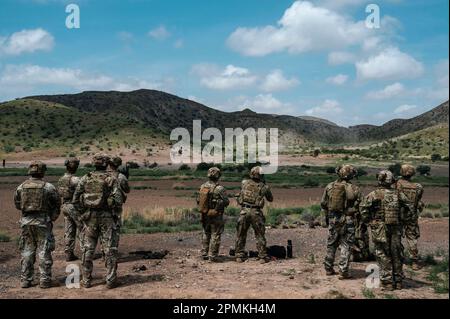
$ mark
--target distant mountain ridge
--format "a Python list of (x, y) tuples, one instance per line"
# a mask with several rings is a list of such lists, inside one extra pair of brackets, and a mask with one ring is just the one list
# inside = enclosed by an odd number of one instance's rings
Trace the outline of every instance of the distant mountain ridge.
[(277, 127), (283, 135), (295, 138), (293, 142), (303, 141), (323, 143), (348, 143), (370, 141), (376, 141), (402, 135), (416, 131), (441, 123), (448, 123), (448, 101), (423, 114), (410, 119), (398, 119), (392, 120), (380, 126), (370, 125), (358, 125), (347, 128), (339, 126), (327, 120), (311, 117), (299, 117), (284, 115), (260, 114), (248, 109), (236, 112), (223, 112), (193, 101), (160, 91), (142, 89), (130, 92), (104, 91), (89, 91), (76, 94), (30, 96), (25, 99), (57, 103), (80, 111), (96, 114), (111, 114), (141, 123), (142, 125), (165, 135), (169, 134), (171, 130), (177, 127), (191, 128), (193, 119), (202, 120), (202, 127), (216, 127), (220, 129), (240, 127), (244, 129), (250, 127), (256, 128), (261, 127)]

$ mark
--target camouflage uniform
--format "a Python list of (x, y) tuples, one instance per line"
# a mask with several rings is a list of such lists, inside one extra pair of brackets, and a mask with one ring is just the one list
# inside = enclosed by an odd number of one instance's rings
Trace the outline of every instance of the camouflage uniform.
[[(206, 214), (202, 214), (202, 224), (203, 228), (202, 243), (202, 255), (203, 259), (208, 259), (211, 261), (215, 261), (218, 256), (220, 248), (221, 238), (224, 228), (225, 223), (223, 218), (224, 210), (229, 204), (229, 200), (224, 187), (218, 184), (218, 181), (220, 177), (220, 169), (213, 167), (208, 172), (209, 181), (201, 185), (200, 190), (209, 188), (211, 196), (208, 205), (209, 210)], [(199, 203), (199, 197), (196, 202)]]
[(254, 231), (257, 243), (258, 255), (262, 263), (268, 261), (266, 238), (265, 237), (265, 217), (262, 211), (266, 198), (269, 202), (273, 202), (273, 196), (269, 186), (264, 183), (261, 167), (257, 166), (250, 171), (250, 180), (244, 180), (237, 200), (239, 205), (241, 205), (241, 210), (237, 225), (236, 253), (237, 261), (240, 262), (245, 258), (245, 248), (248, 230), (251, 226)]
[(381, 171), (377, 176), (379, 183), (379, 187), (365, 198), (361, 206), (361, 214), (364, 221), (369, 223), (373, 240), (375, 247), (375, 253), (378, 264), (380, 268), (380, 279), (384, 288), (391, 290), (396, 288), (401, 290), (404, 277), (403, 270), (403, 249), (401, 241), (402, 223), (403, 217), (401, 214), (401, 208), (408, 210), (412, 209), (412, 205), (408, 204), (408, 198), (401, 192), (391, 187), (394, 182), (394, 177), (390, 171)]
[(41, 162), (33, 162), (30, 166), (29, 173), (32, 177), (20, 185), (15, 191), (14, 200), (16, 208), (22, 211), (22, 216), (20, 220), (21, 230), (21, 234), (19, 242), (19, 248), (21, 252), (21, 283), (23, 288), (30, 288), (34, 275), (34, 265), (37, 252), (39, 257), (40, 284), (41, 288), (49, 288), (51, 285), (52, 274), (51, 270), (53, 262), (52, 257), (52, 252), (55, 248), (55, 242), (52, 229), (53, 223), (58, 217), (60, 213), (60, 199), (57, 190), (53, 185), (42, 180), (47, 166)]
[[(107, 288), (114, 288), (117, 284), (117, 262), (119, 235), (117, 218), (115, 215), (115, 210), (122, 205), (122, 196), (117, 178), (106, 172), (106, 167), (109, 160), (109, 156), (102, 154), (96, 154), (94, 158), (95, 171), (82, 177), (76, 189), (73, 199), (73, 203), (83, 209), (82, 220), (84, 224), (83, 230), (82, 269), (83, 280), (82, 285), (87, 288), (91, 287), (94, 254), (100, 236), (105, 255), (105, 262), (107, 270), (106, 279)], [(103, 183), (100, 187), (100, 182), (90, 182), (94, 180), (103, 181)], [(97, 190), (101, 187), (101, 191)]]
[(408, 252), (413, 263), (413, 268), (419, 268), (418, 262), (419, 256), (417, 245), (420, 234), (419, 223), (418, 225), (419, 214), (423, 209), (424, 205), (421, 200), (423, 195), (423, 186), (417, 183), (413, 183), (411, 179), (415, 174), (415, 170), (413, 166), (409, 165), (402, 165), (401, 172), (402, 178), (396, 182), (396, 188), (405, 194), (409, 202), (413, 207), (413, 209), (407, 217), (404, 224), (403, 234), (406, 240)]
[(122, 165), (122, 161), (120, 157), (115, 157), (111, 160), (109, 172), (118, 180), (119, 188), (121, 193), (122, 199), (122, 204), (115, 208), (115, 215), (118, 222), (119, 232), (120, 234), (120, 229), (122, 221), (122, 217), (123, 205), (127, 201), (127, 196), (130, 192), (130, 188), (128, 178), (122, 173), (117, 169)]
[(80, 179), (73, 174), (75, 174), (79, 164), (79, 160), (75, 158), (71, 158), (65, 161), (65, 165), (67, 168), (67, 172), (58, 180), (58, 191), (61, 197), (62, 204), (61, 211), (64, 216), (64, 232), (66, 261), (71, 261), (79, 259), (74, 255), (77, 233), (78, 229), (78, 238), (81, 247), (81, 235), (82, 224), (80, 220), (79, 209), (72, 204), (73, 195)]
[[(327, 241), (327, 253), (324, 262), (325, 269), (328, 275), (335, 275), (334, 266), (335, 257), (338, 246), (340, 248), (340, 258), (339, 263), (340, 279), (344, 279), (349, 277), (349, 268), (352, 251), (355, 241), (355, 215), (358, 214), (359, 205), (362, 200), (362, 195), (358, 186), (354, 185), (349, 181), (357, 174), (356, 169), (349, 165), (344, 165), (336, 169), (339, 179), (327, 185), (324, 191), (321, 202), (321, 206), (326, 214), (327, 223), (329, 230), (329, 235)], [(341, 203), (336, 205), (332, 203)]]
[(355, 242), (352, 250), (353, 260), (360, 262), (372, 260), (373, 255), (370, 251), (370, 241), (368, 229), (368, 225), (362, 221), (362, 218), (360, 212), (356, 212), (354, 220), (355, 224)]

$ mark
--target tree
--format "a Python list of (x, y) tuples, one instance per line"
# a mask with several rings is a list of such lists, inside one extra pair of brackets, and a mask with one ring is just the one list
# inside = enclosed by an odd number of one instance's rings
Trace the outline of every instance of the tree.
[(431, 159), (433, 162), (442, 160), (442, 156), (439, 154), (432, 154), (431, 157)]

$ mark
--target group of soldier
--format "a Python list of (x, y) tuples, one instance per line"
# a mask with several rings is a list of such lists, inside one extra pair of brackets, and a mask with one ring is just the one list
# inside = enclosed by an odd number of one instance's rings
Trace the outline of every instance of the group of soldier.
[[(78, 259), (74, 252), (77, 237), (81, 246), (82, 284), (85, 289), (91, 287), (94, 255), (98, 241), (101, 246), (106, 268), (106, 287), (111, 288), (117, 287), (117, 260), (121, 223), (122, 207), (130, 190), (127, 172), (121, 170), (122, 160), (118, 157), (111, 158), (104, 154), (96, 154), (93, 159), (95, 170), (80, 178), (75, 176), (79, 163), (79, 159), (71, 158), (65, 161), (66, 173), (59, 179), (57, 187), (43, 180), (47, 166), (38, 160), (30, 164), (29, 171), (31, 177), (17, 188), (14, 199), (17, 209), (22, 211), (21, 223), (22, 233), (20, 238), (21, 260), (21, 287), (27, 288), (32, 286), (35, 258), (39, 254), (40, 288), (51, 288), (52, 251), (56, 248), (53, 233), (53, 224), (62, 210), (65, 222), (65, 255), (68, 262)], [(321, 203), (329, 233), (324, 264), (327, 276), (335, 275), (334, 265), (336, 252), (340, 247), (339, 266), (339, 279), (350, 279), (350, 260), (363, 260), (369, 258), (369, 229), (375, 251), (375, 256), (380, 269), (380, 278), (383, 289), (402, 289), (404, 254), (401, 236), (405, 236), (413, 267), (419, 267), (417, 244), (419, 236), (418, 215), (424, 206), (421, 200), (423, 192), (422, 185), (410, 181), (415, 173), (415, 168), (408, 164), (401, 167), (401, 177), (398, 181), (390, 171), (382, 170), (377, 174), (378, 188), (364, 197), (360, 189), (350, 181), (357, 176), (357, 171), (352, 165), (342, 165), (336, 168), (338, 179), (326, 186)], [(262, 264), (270, 261), (266, 247), (264, 206), (266, 201), (273, 202), (273, 197), (270, 187), (266, 184), (262, 167), (256, 166), (249, 171), (249, 179), (243, 179), (237, 201), (241, 208), (236, 229), (235, 257), (238, 263), (244, 262), (248, 257), (245, 249), (248, 230), (252, 227), (255, 234), (259, 259)], [(201, 185), (197, 198), (203, 228), (202, 243), (202, 258), (211, 262), (218, 261), (221, 238), (224, 228), (224, 211), (230, 202), (225, 189), (219, 182), (221, 175), (220, 168), (213, 167), (208, 170), (208, 181)]]
[[(404, 254), (402, 236), (406, 237), (407, 246), (414, 270), (419, 268), (417, 241), (420, 235), (418, 223), (418, 216), (424, 205), (422, 201), (423, 188), (420, 184), (412, 182), (411, 178), (416, 174), (413, 166), (406, 164), (401, 167), (401, 178), (397, 180), (390, 170), (382, 170), (376, 176), (378, 183), (378, 188), (364, 197), (359, 187), (350, 182), (357, 176), (357, 170), (351, 165), (341, 165), (335, 169), (339, 179), (327, 185), (322, 197), (321, 205), (329, 232), (326, 256), (324, 262), (326, 274), (330, 276), (335, 275), (334, 265), (336, 252), (340, 249), (339, 263), (339, 279), (350, 279), (350, 263), (352, 259), (362, 261), (370, 259), (369, 240), (371, 236), (374, 247), (376, 259), (380, 269), (380, 281), (384, 290), (402, 289)], [(259, 258), (262, 263), (268, 262), (265, 234), (265, 218), (262, 211), (265, 200), (273, 202), (273, 194), (264, 181), (261, 167), (257, 166), (250, 170), (250, 178), (243, 181), (237, 201), (241, 208), (237, 224), (236, 245), (236, 262), (242, 262), (246, 259), (245, 247), (248, 230), (252, 226), (255, 233)], [(213, 262), (217, 260), (221, 235), (224, 229), (223, 213), (229, 201), (223, 186), (219, 185), (220, 170), (214, 167), (208, 170), (209, 181), (201, 186), (197, 200), (202, 217), (203, 229), (203, 238), (202, 257)]]
[(377, 262), (380, 269), (380, 280), (383, 289), (387, 290), (402, 289), (404, 276), (403, 270), (404, 256), (404, 249), (402, 243), (402, 236), (406, 237), (407, 247), (414, 269), (420, 268), (417, 241), (420, 235), (418, 221), (419, 214), (424, 206), (422, 200), (423, 188), (420, 184), (410, 181), (415, 173), (415, 167), (407, 164), (401, 166), (400, 174), (401, 178), (397, 180), (390, 170), (382, 170), (376, 175), (378, 187), (364, 198), (358, 186), (351, 183), (352, 179), (357, 176), (357, 171), (352, 165), (342, 165), (336, 169), (339, 179), (327, 185), (320, 204), (326, 215), (326, 223), (329, 228), (329, 234), (327, 242), (327, 252), (324, 263), (326, 275), (335, 275), (334, 264), (336, 252), (340, 246), (339, 266), (339, 279), (346, 279), (351, 277), (349, 270), (352, 256), (363, 260), (369, 256), (369, 229), (371, 236)]
[(75, 176), (80, 162), (77, 158), (70, 158), (65, 161), (66, 173), (59, 179), (57, 187), (43, 180), (46, 170), (46, 165), (38, 160), (31, 163), (28, 172), (31, 177), (19, 186), (16, 190), (14, 198), (16, 208), (23, 212), (20, 220), (21, 232), (19, 247), (21, 251), (21, 288), (28, 288), (32, 286), (34, 274), (34, 265), (37, 253), (39, 258), (40, 288), (50, 288), (52, 284), (52, 253), (55, 248), (55, 242), (52, 225), (63, 211), (65, 223), (65, 251), (66, 261), (70, 262), (79, 259), (74, 253), (77, 236), (80, 243), (81, 251), (82, 277), (81, 284), (86, 288), (91, 288), (92, 282), (93, 261), (97, 243), (100, 241), (107, 271), (106, 278), (106, 287), (111, 288), (117, 287), (117, 259), (121, 222), (122, 206), (126, 200), (126, 195), (130, 190), (126, 176), (118, 171), (123, 161), (118, 157), (110, 157), (104, 154), (96, 154), (93, 159), (95, 170), (80, 178)]

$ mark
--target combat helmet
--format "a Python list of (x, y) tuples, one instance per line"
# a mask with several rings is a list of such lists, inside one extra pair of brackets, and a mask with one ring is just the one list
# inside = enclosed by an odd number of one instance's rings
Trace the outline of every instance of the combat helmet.
[(106, 154), (100, 153), (96, 153), (93, 158), (92, 163), (96, 168), (106, 168), (110, 161), (110, 157)]
[(66, 159), (64, 163), (64, 165), (67, 169), (72, 170), (76, 170), (78, 167), (80, 163), (80, 160), (78, 158), (74, 157), (69, 157), (71, 158)]
[(221, 172), (219, 168), (215, 167), (212, 167), (208, 170), (207, 177), (211, 179), (218, 180), (221, 176)]
[(263, 174), (262, 169), (260, 166), (255, 166), (250, 170), (250, 174), (249, 175), (251, 179), (259, 180), (261, 179)]
[(378, 181), (378, 184), (385, 187), (389, 187), (396, 182), (393, 174), (391, 171), (387, 170), (383, 170), (378, 173), (377, 173), (376, 177)]
[(122, 164), (122, 160), (119, 156), (115, 156), (111, 158), (110, 163), (113, 166), (117, 168), (121, 166)]
[(402, 165), (400, 170), (400, 174), (402, 177), (409, 178), (415, 175), (416, 172), (414, 166), (413, 166), (409, 164), (405, 164), (403, 165)]
[(357, 171), (355, 167), (351, 165), (347, 164), (343, 165), (341, 165), (336, 168), (336, 172), (339, 177), (344, 180), (350, 180), (354, 178), (357, 174)]
[(47, 168), (46, 164), (40, 161), (34, 161), (29, 165), (28, 174), (32, 176), (35, 175), (39, 175), (43, 176), (45, 173), (47, 169)]

